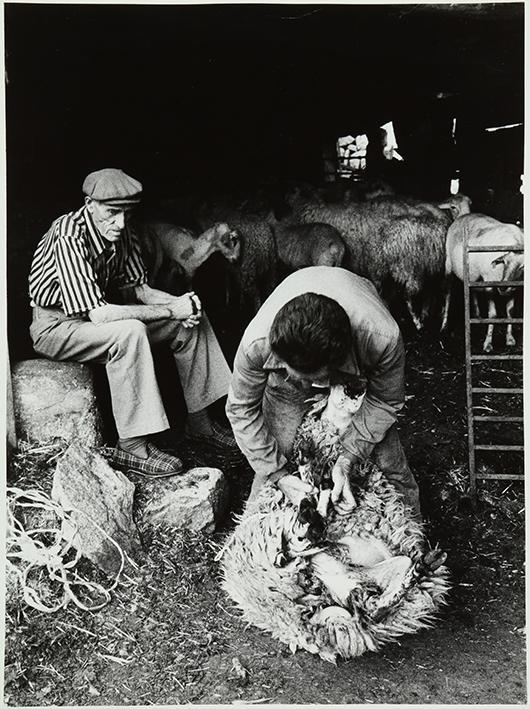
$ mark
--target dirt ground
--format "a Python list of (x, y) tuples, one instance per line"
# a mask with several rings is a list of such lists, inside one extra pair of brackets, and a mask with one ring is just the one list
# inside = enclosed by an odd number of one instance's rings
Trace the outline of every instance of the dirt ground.
[[(9, 705), (223, 704), (240, 703), (325, 704), (409, 703), (414, 704), (522, 704), (526, 703), (525, 646), (524, 490), (520, 482), (490, 481), (480, 485), (476, 506), (467, 495), (467, 456), (463, 346), (460, 336), (441, 343), (435, 335), (414, 336), (407, 344), (407, 403), (400, 420), (401, 437), (420, 487), (428, 539), (447, 550), (453, 585), (449, 602), (433, 628), (386, 646), (379, 654), (370, 653), (335, 666), (302, 651), (294, 654), (263, 632), (245, 625), (219, 585), (214, 543), (220, 543), (230, 523), (214, 537), (164, 531), (141, 530), (148, 557), (138, 573), (119, 586), (110, 605), (95, 614), (84, 613), (71, 606), (51, 617), (15, 603), (7, 608), (5, 699)], [(19, 459), (16, 472), (20, 478), (46, 485), (54, 468), (43, 455)], [(245, 466), (233, 462), (225, 465), (236, 510), (247, 492), (251, 474)], [(189, 446), (183, 450), (189, 463), (222, 464), (215, 450), (196, 450)], [(500, 471), (492, 459), (479, 463), (502, 472), (516, 469), (520, 462), (504, 455)], [(237, 675), (235, 657), (247, 671), (244, 677)], [(88, 563), (85, 573), (98, 575)], [(512, 428), (508, 438), (516, 442)], [(496, 434), (507, 440), (499, 427)]]

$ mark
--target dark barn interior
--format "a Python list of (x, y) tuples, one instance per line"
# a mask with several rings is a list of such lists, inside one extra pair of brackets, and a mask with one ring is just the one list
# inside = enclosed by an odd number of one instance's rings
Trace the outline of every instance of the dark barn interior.
[[(459, 171), (460, 188), (474, 200), (474, 209), (512, 222), (521, 217), (522, 127), (486, 134), (485, 127), (520, 123), (523, 118), (523, 3), (491, 4), (367, 5), (286, 5), (118, 6), (6, 4), (8, 273), (11, 357), (28, 356), (26, 282), (32, 251), (53, 218), (80, 204), (80, 184), (87, 173), (102, 166), (119, 166), (142, 181), (147, 199), (187, 195), (208, 195), (281, 179), (322, 180), (323, 150), (341, 135), (368, 133), (392, 119), (404, 162), (400, 164), (398, 192), (428, 198), (443, 198), (448, 192), (450, 179)], [(450, 128), (457, 117), (456, 145)]]
[[(369, 136), (363, 180), (381, 177), (392, 186), (397, 201), (434, 211), (457, 189), (472, 199), (472, 211), (523, 226), (524, 3), (245, 5), (119, 5), (19, 4), (5, 3), (7, 170), (7, 326), (11, 372), (36, 356), (29, 337), (28, 275), (35, 247), (54, 219), (82, 206), (82, 183), (88, 172), (115, 166), (143, 182), (145, 214), (199, 231), (198, 204), (228, 206), (245, 223), (244, 205), (269, 208), (274, 201), (273, 223), (252, 233), (251, 266), (245, 274), (245, 244), (232, 263), (219, 249), (192, 279), (230, 365), (245, 325), (260, 306), (240, 283), (275, 286), (280, 279), (281, 211), (274, 199), (300, 184), (332, 196), (323, 207), (358, 210), (365, 196), (340, 203), (352, 181), (339, 178), (338, 138)], [(441, 332), (447, 230), (438, 233), (438, 269), (428, 270), (414, 299), (428, 311), (424, 329), (415, 329), (396, 277), (387, 303), (402, 330), (406, 353), (404, 406), (398, 415), (399, 438), (419, 487), (424, 532), (430, 551), (446, 551), (452, 589), (430, 628), (333, 665), (306, 651), (297, 651), (241, 617), (220, 584), (219, 552), (249, 494), (254, 472), (238, 450), (234, 455), (205, 436), (198, 440), (184, 434), (185, 406), (170, 348), (157, 350), (155, 364), (170, 428), (154, 436), (158, 445), (182, 458), (185, 475), (195, 466), (219, 469), (226, 484), (226, 507), (209, 531), (143, 524), (145, 505), (175, 482), (194, 488), (193, 478), (148, 479), (128, 470), (134, 491), (133, 516), (147, 557), (137, 572), (119, 577), (104, 609), (88, 613), (70, 601), (52, 616), (12, 594), (6, 603), (5, 702), (13, 706), (301, 704), (522, 705), (526, 704), (524, 436), (522, 410), (522, 298), (516, 301), (513, 342), (508, 342), (506, 324), (495, 324), (495, 355), (483, 355), (486, 325), (480, 320), (466, 343), (462, 283), (454, 275), (450, 327)], [(62, 435), (34, 446), (20, 435), (8, 471), (8, 485), (50, 493), (66, 442)], [(105, 430), (102, 456), (111, 454), (117, 437), (104, 367), (92, 368)], [(391, 120), (402, 160), (386, 160), (374, 137)], [(366, 220), (370, 262), (375, 264), (391, 229)], [(414, 253), (403, 248), (403, 231), (397, 234), (390, 260), (404, 273), (415, 268)], [(54, 402), (30, 381), (30, 404), (52, 422)], [(477, 489), (472, 489), (469, 414), (476, 413)], [(111, 582), (90, 560), (81, 558), (80, 573), (107, 585)], [(209, 407), (216, 423), (227, 425), (222, 397)], [(422, 258), (433, 241), (418, 228), (417, 250)], [(71, 404), (59, 367), (59, 403)], [(356, 477), (355, 492), (363, 502), (363, 480)], [(507, 300), (500, 298), (499, 318), (508, 315)], [(77, 485), (77, 469), (71, 469), (72, 488)], [(472, 386), (481, 394), (471, 401)], [(272, 615), (283, 616), (271, 602)]]

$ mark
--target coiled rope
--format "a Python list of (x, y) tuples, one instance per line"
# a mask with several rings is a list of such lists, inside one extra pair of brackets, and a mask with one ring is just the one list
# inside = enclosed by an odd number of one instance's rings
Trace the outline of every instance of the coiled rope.
[[(72, 512), (88, 515), (82, 510), (72, 507), (68, 511), (43, 492), (37, 489), (25, 490), (15, 487), (7, 487), (6, 491), (7, 495), (7, 564), (16, 574), (21, 585), (24, 600), (29, 606), (46, 613), (54, 613), (65, 607), (71, 600), (82, 610), (94, 612), (100, 610), (112, 600), (111, 593), (117, 586), (127, 560), (133, 567), (137, 568), (135, 562), (124, 552), (119, 544), (99, 525), (92, 520), (91, 524), (111, 542), (120, 554), (120, 566), (112, 584), (107, 588), (97, 582), (87, 580), (81, 577), (75, 568), (81, 556), (80, 552), (72, 546), (79, 527), (72, 516)], [(50, 581), (59, 582), (63, 588), (63, 596), (56, 605), (47, 605), (37, 589), (29, 584), (29, 575), (36, 570), (46, 570)], [(58, 527), (45, 527), (27, 530), (15, 514), (16, 507), (38, 509), (54, 513), (61, 523)], [(64, 540), (60, 527), (66, 522), (72, 530), (70, 541)], [(81, 591), (90, 598), (100, 599), (89, 605), (80, 600)], [(67, 561), (66, 556), (74, 548), (74, 557)]]

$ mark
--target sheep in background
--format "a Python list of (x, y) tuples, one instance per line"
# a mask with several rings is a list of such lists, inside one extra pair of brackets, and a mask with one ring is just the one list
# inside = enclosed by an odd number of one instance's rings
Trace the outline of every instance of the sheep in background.
[(454, 195), (440, 206), (410, 198), (379, 197), (369, 202), (349, 205), (321, 205), (299, 195), (291, 197), (292, 218), (303, 223), (322, 222), (332, 225), (340, 232), (346, 245), (346, 256), (344, 265), (355, 273), (369, 278), (381, 293), (385, 282), (389, 280), (403, 289), (408, 310), (417, 329), (423, 326), (429, 307), (425, 301), (421, 318), (416, 315), (412, 303), (412, 298), (422, 292), (434, 277), (445, 278), (445, 242), (447, 230), (452, 220), (452, 213), (469, 211), (469, 199), (461, 195)]
[(156, 222), (143, 222), (133, 226), (142, 246), (142, 250), (149, 276), (150, 285), (170, 292), (183, 286), (189, 287), (194, 276), (200, 266), (216, 252), (220, 253), (231, 263), (239, 258), (241, 246), (238, 234), (229, 228), (226, 223), (216, 223), (198, 236), (188, 229), (171, 224)]
[(459, 193), (452, 196), (437, 206), (441, 209), (448, 209), (451, 213), (453, 219), (457, 219), (459, 217), (470, 213), (471, 211), (472, 200), (467, 196)]
[(293, 223), (289, 220), (279, 220), (273, 226), (277, 246), (278, 256), (282, 269), (287, 273), (309, 266), (317, 265), (340, 266), (343, 260), (346, 249), (343, 239), (337, 229), (329, 224), (319, 223), (311, 223), (307, 224)]
[(370, 201), (379, 197), (386, 196), (395, 196), (395, 189), (388, 183), (382, 179), (374, 178), (366, 181), (360, 182), (357, 188), (359, 192), (362, 201)]
[(215, 219), (221, 219), (237, 230), (241, 238), (241, 255), (239, 260), (233, 264), (233, 271), (237, 276), (237, 286), (240, 291), (243, 317), (248, 320), (253, 317), (265, 299), (277, 284), (281, 276), (306, 266), (319, 265), (339, 266), (342, 262), (346, 248), (339, 232), (332, 225), (321, 223), (301, 224), (288, 218), (277, 220), (263, 196), (259, 195), (255, 198), (243, 201), (233, 208), (222, 205), (203, 206), (197, 219), (203, 229)]
[[(469, 273), (470, 281), (502, 281), (523, 280), (524, 254), (520, 252), (509, 251), (509, 247), (524, 247), (524, 232), (516, 225), (503, 223), (491, 217), (478, 213), (461, 216), (452, 223), (447, 234), (446, 259), (446, 275), (453, 274), (463, 281), (464, 245), (467, 236), (470, 245), (482, 246), (493, 245), (506, 245), (507, 251), (483, 252), (469, 252)], [(494, 299), (494, 291), (507, 298), (506, 313), (508, 317), (512, 317), (515, 301), (513, 287), (483, 288), (488, 298), (488, 318), (497, 317)], [(493, 349), (493, 326), (490, 322), (483, 344), (483, 350), (490, 353)], [(443, 315), (442, 330), (447, 326), (450, 302), (450, 293), (448, 289)], [(512, 331), (512, 325), (508, 323), (505, 341), (508, 347), (516, 344)], [(479, 313), (476, 290), (472, 289), (471, 293), (476, 317)]]
[(273, 229), (269, 220), (274, 222), (273, 214), (263, 216), (243, 213), (237, 210), (204, 206), (199, 210), (198, 221), (202, 229), (210, 228), (221, 216), (240, 236), (240, 251), (239, 258), (231, 264), (230, 272), (233, 278), (238, 295), (239, 309), (243, 325), (247, 323), (256, 313), (277, 284), (277, 252)]

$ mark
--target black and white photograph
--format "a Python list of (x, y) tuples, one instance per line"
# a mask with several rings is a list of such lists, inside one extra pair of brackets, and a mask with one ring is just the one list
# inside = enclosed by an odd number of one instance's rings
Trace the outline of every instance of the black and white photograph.
[(5, 706), (332, 705), (526, 705), (524, 430), (523, 405), (524, 298), (525, 2), (223, 3), (3, 2), (5, 130), (4, 197), (6, 429), (3, 701)]

